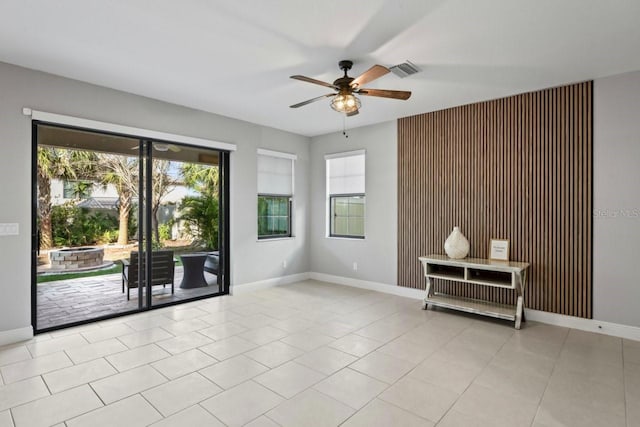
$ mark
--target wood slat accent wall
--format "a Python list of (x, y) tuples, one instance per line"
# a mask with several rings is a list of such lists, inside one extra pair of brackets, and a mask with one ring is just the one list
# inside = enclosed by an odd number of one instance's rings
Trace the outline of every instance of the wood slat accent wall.
[[(525, 297), (526, 307), (538, 310), (588, 318), (592, 318), (592, 230), (593, 82), (586, 82), (399, 119), (398, 125), (398, 285), (425, 290), (425, 280), (418, 256), (445, 252), (442, 245), (456, 224), (470, 242), (470, 257), (487, 258), (490, 238), (510, 239), (510, 260), (523, 261), (531, 263)], [(513, 291), (436, 280), (435, 291), (514, 304), (515, 300)]]

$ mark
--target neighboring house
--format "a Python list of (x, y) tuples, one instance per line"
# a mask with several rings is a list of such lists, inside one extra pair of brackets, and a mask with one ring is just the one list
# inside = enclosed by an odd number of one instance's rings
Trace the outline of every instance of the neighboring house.
[(115, 199), (117, 202), (118, 194), (113, 184), (105, 187), (88, 180), (67, 180), (51, 179), (51, 200), (53, 205), (60, 205), (70, 201), (79, 199), (84, 200), (91, 198), (100, 199)]
[[(113, 200), (117, 202), (118, 194), (115, 188), (112, 184), (108, 184), (106, 187), (94, 182), (87, 180), (65, 180), (53, 179), (51, 182), (51, 198), (53, 206), (60, 205), (73, 200), (83, 200), (94, 199), (98, 201)], [(194, 194), (192, 190), (181, 184), (176, 184), (162, 200), (162, 205), (179, 203), (185, 196)], [(86, 207), (93, 208), (100, 208), (100, 206), (87, 205)]]
[[(58, 206), (68, 202), (80, 200), (76, 206), (107, 213), (112, 211), (117, 217), (118, 201), (118, 194), (115, 187), (111, 184), (104, 186), (89, 180), (66, 180), (52, 179), (51, 184), (51, 195), (52, 205)], [(158, 214), (158, 224), (165, 224), (175, 219), (171, 232), (171, 238), (175, 240), (181, 237), (184, 231), (176, 215), (177, 207), (184, 197), (196, 194), (193, 190), (182, 184), (177, 184), (163, 197)]]

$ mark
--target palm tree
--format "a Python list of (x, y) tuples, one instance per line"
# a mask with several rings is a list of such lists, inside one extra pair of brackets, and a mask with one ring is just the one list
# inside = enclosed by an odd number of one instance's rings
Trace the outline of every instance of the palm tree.
[(152, 193), (151, 208), (152, 212), (151, 221), (153, 237), (154, 241), (159, 243), (160, 241), (159, 233), (158, 212), (162, 200), (172, 189), (176, 184), (176, 180), (170, 176), (169, 171), (171, 162), (166, 160), (154, 159), (152, 167)]
[(207, 194), (217, 198), (219, 181), (218, 167), (191, 163), (186, 163), (181, 166), (180, 171), (185, 184), (201, 194)]
[(209, 194), (198, 196), (185, 196), (182, 200), (180, 207), (180, 220), (184, 223), (186, 231), (192, 236), (196, 242), (211, 250), (218, 248), (219, 225), (218, 223), (219, 213), (218, 200)]
[(37, 149), (37, 171), (38, 201), (37, 208), (40, 227), (40, 242), (39, 246), (44, 249), (52, 248), (53, 244), (53, 236), (51, 224), (51, 213), (52, 209), (51, 196), (51, 179), (67, 179), (76, 177), (76, 173), (68, 150), (39, 146)]
[[(38, 146), (37, 154), (38, 213), (40, 228), (40, 240), (39, 247), (46, 249), (53, 247), (53, 235), (51, 219), (52, 206), (51, 199), (51, 180), (56, 179), (89, 179), (96, 171), (96, 154), (88, 151), (74, 150), (44, 146)], [(78, 182), (74, 192), (89, 192), (92, 184), (85, 182)]]
[(129, 240), (128, 229), (129, 221), (129, 217), (133, 204), (134, 197), (137, 197), (138, 189), (138, 158), (125, 156), (114, 154), (99, 154), (98, 159), (99, 179), (103, 186), (111, 185), (115, 188), (118, 195), (119, 222), (118, 245), (126, 245)]
[[(103, 186), (113, 185), (118, 193), (119, 223), (118, 244), (123, 245), (128, 244), (128, 222), (134, 199), (138, 196), (138, 185), (139, 181), (138, 168), (139, 164), (137, 158), (113, 154), (99, 154), (99, 160), (100, 180)], [(152, 198), (151, 202), (152, 218), (152, 231), (155, 242), (159, 242), (158, 211), (162, 200), (175, 184), (175, 180), (169, 176), (170, 162), (165, 160), (154, 160), (152, 172)]]
[(182, 165), (180, 170), (184, 183), (189, 187), (200, 194), (196, 196), (188, 196), (184, 197), (180, 206), (180, 218), (185, 224), (186, 230), (200, 243), (211, 249), (218, 249), (218, 237), (219, 233), (218, 226), (219, 211), (218, 198), (219, 180), (218, 167), (191, 163), (187, 163)]

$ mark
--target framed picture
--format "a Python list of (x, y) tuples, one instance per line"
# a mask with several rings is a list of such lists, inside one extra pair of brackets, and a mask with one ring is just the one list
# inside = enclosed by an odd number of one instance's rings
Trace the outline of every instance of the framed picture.
[(509, 261), (509, 240), (499, 239), (491, 239), (490, 243), (489, 258), (492, 260), (505, 261)]

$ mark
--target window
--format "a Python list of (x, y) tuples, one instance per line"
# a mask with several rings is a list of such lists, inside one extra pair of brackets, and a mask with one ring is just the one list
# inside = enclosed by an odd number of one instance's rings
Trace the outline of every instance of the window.
[(328, 209), (328, 235), (332, 237), (365, 238), (365, 154), (364, 150), (350, 152), (333, 154), (325, 156), (326, 162)]
[(258, 195), (258, 237), (261, 239), (265, 238), (284, 237), (291, 237), (291, 200), (289, 196), (280, 196)]
[(259, 149), (258, 156), (258, 239), (292, 237), (293, 165), (296, 156), (291, 154)]
[(82, 200), (87, 199), (90, 197), (93, 184), (91, 181), (69, 180), (65, 180), (63, 183), (63, 199), (80, 199)]
[(331, 236), (342, 237), (364, 237), (364, 209), (365, 199), (364, 195), (352, 195), (350, 196), (330, 196), (331, 212)]

